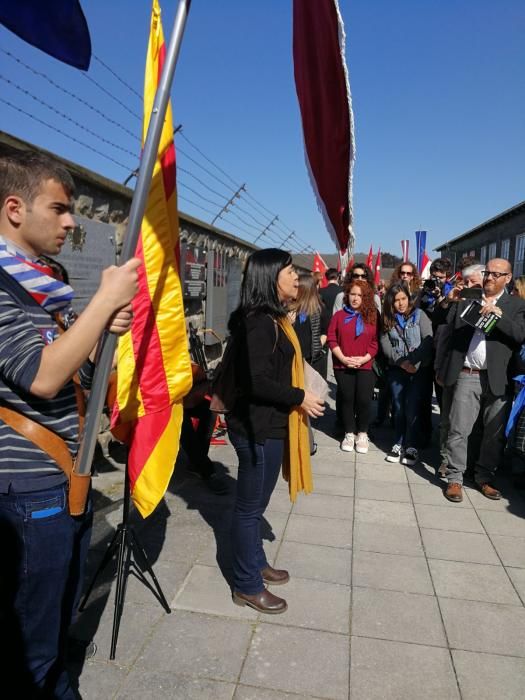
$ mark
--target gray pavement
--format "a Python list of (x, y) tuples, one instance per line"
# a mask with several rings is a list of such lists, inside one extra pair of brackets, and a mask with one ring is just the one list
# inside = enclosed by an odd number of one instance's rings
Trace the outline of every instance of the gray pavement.
[[(108, 661), (114, 598), (113, 568), (99, 581), (86, 611), (80, 615), (73, 634), (82, 639), (94, 639), (99, 648), (94, 658), (72, 668), (79, 676), (79, 691), (85, 700), (113, 698), (283, 700), (297, 697), (362, 700), (457, 700), (517, 700), (525, 697), (525, 498), (513, 489), (504, 474), (499, 477), (505, 498), (492, 502), (470, 487), (462, 504), (452, 505), (442, 495), (443, 482), (435, 478), (437, 450), (424, 451), (422, 463), (412, 469), (384, 461), (391, 436), (388, 429), (379, 430), (367, 456), (341, 452), (330, 434), (335, 414), (330, 411), (315, 434), (319, 448), (313, 462), (315, 492), (290, 504), (285, 481), (279, 483), (267, 511), (263, 534), (270, 562), (291, 572), (290, 584), (273, 590), (287, 598), (289, 609), (283, 615), (265, 616), (232, 604), (228, 580), (230, 575), (229, 530), (237, 464), (231, 446), (213, 447), (211, 455), (230, 484), (230, 495), (215, 496), (179, 463), (164, 502), (146, 522), (134, 521), (173, 612), (166, 614), (151, 592), (134, 577), (130, 577), (115, 662)], [(104, 463), (95, 481), (97, 516), (88, 569), (93, 573), (121, 516), (123, 471)]]

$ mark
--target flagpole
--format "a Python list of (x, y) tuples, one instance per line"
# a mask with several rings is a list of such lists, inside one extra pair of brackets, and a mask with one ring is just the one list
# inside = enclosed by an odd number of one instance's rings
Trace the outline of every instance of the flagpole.
[[(167, 50), (165, 62), (154, 101), (129, 216), (129, 221), (119, 262), (124, 263), (132, 257), (135, 253), (148, 196), (154, 167), (156, 160), (171, 88), (189, 11), (192, 0), (179, 0), (171, 39)], [(117, 342), (117, 336), (107, 333), (103, 340), (96, 367), (85, 419), (85, 426), (74, 470), (79, 474), (86, 474), (90, 472), (100, 420), (105, 401), (107, 387)]]

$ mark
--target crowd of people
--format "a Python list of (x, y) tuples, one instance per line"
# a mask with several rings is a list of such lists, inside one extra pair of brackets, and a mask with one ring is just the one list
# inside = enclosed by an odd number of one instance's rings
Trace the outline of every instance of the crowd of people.
[(509, 415), (516, 391), (514, 377), (520, 377), (519, 389), (525, 385), (524, 367), (525, 355), (525, 278), (513, 279), (510, 262), (496, 257), (482, 266), (474, 257), (463, 257), (454, 271), (448, 258), (438, 258), (431, 263), (429, 279), (421, 280), (414, 262), (406, 261), (396, 266), (389, 283), (381, 283), (381, 298), (373, 285), (371, 269), (357, 262), (346, 276), (338, 294), (336, 271), (331, 269), (326, 272), (327, 287), (320, 290), (320, 298), (335, 299), (327, 335), (337, 387), (337, 417), (344, 434), (341, 444), (342, 451), (366, 452), (374, 387), (378, 387), (376, 426), (383, 424), (389, 416), (394, 435), (386, 460), (412, 466), (419, 462), (421, 449), (430, 445), (432, 437), (432, 402), (435, 394), (440, 413), (439, 437), (440, 463), (436, 465), (437, 474), (448, 482), (443, 495), (451, 502), (461, 502), (463, 478), (468, 471), (484, 496), (497, 500), (502, 496), (492, 483), (507, 447), (510, 453), (515, 485), (525, 489), (525, 418), (522, 411), (525, 393), (520, 393), (509, 422)]

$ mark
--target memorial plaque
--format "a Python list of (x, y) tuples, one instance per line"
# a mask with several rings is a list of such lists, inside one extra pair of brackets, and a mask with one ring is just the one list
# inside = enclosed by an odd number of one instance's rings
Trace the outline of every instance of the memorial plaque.
[(181, 263), (183, 286), (183, 292), (184, 298), (195, 299), (203, 299), (206, 295), (206, 255), (202, 250), (192, 245), (184, 244), (181, 247)]
[(67, 269), (71, 285), (75, 291), (73, 307), (78, 314), (83, 310), (95, 293), (99, 285), (102, 270), (116, 263), (116, 234), (114, 225), (92, 220), (79, 216), (74, 216), (77, 224), (75, 231), (68, 236), (60, 254), (56, 258)]
[[(207, 254), (207, 285), (206, 308), (206, 327), (212, 329), (219, 337), (224, 338), (227, 333), (227, 323), (228, 319), (227, 304), (227, 300), (228, 290), (226, 282), (227, 278), (226, 261), (227, 259), (225, 253), (216, 251), (209, 251)], [(214, 344), (216, 341), (211, 334), (206, 334), (205, 339), (205, 344)]]

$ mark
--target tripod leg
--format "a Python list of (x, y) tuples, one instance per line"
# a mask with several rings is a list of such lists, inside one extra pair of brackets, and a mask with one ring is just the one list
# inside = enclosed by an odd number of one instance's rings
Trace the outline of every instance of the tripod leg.
[(135, 532), (131, 527), (129, 532), (131, 543), (135, 556), (135, 560), (137, 560), (137, 552), (146, 570), (150, 575), (156, 590), (159, 599), (163, 607), (167, 613), (171, 613), (171, 609), (166, 599), (152, 568), (146, 553)]
[(118, 562), (114, 613), (111, 645), (110, 652), (110, 660), (114, 660), (120, 625), (123, 610), (126, 582), (130, 564), (131, 550), (129, 539), (129, 531), (126, 525), (122, 525), (122, 536), (119, 545)]
[(79, 612), (83, 612), (96, 582), (99, 576), (109, 563), (113, 557), (113, 556), (119, 545), (122, 533), (120, 525), (114, 534), (110, 544), (107, 549), (91, 581), (79, 607)]

